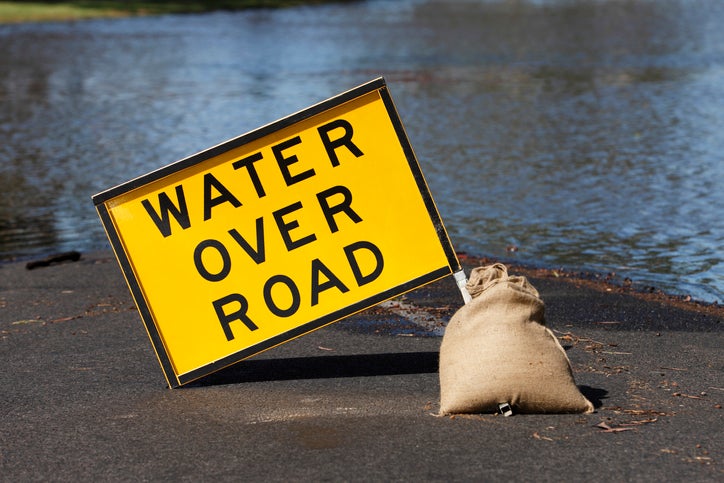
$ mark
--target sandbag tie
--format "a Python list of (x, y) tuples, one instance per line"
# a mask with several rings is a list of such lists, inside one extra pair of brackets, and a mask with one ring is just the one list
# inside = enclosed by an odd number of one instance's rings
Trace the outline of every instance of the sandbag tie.
[(470, 277), (466, 285), (466, 289), (472, 298), (478, 296), (492, 286), (504, 280), (508, 279), (507, 267), (499, 262), (492, 265), (484, 267), (478, 267), (472, 270)]

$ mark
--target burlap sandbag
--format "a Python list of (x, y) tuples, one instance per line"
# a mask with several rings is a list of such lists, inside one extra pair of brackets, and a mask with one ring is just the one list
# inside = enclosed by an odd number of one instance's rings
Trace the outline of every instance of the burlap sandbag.
[(544, 304), (537, 291), (523, 276), (508, 276), (506, 267), (502, 263), (473, 269), (466, 287), (473, 299), (454, 314), (446, 329), (440, 351), (440, 364), (441, 414), (494, 412), (500, 403), (509, 403), (516, 413), (591, 413), (594, 407), (580, 392), (575, 383), (570, 363), (564, 350), (554, 335), (545, 327)]

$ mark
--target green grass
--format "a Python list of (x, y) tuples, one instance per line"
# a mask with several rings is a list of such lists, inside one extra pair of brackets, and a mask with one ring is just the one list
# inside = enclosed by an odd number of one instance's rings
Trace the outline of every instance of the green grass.
[(34, 3), (0, 2), (0, 23), (38, 22), (41, 21), (55, 21), (78, 20), (97, 17), (110, 17), (128, 15), (128, 13), (110, 8), (88, 8), (79, 6), (72, 3)]
[(32, 1), (0, 2), (0, 23), (36, 22), (45, 21), (65, 21), (138, 15), (149, 15), (169, 13), (195, 13), (219, 10), (237, 10), (249, 8), (277, 8), (303, 4), (324, 3), (324, 0), (215, 0), (209, 1), (187, 0), (174, 0), (170, 1), (156, 0), (135, 1), (111, 0), (68, 0), (64, 1)]

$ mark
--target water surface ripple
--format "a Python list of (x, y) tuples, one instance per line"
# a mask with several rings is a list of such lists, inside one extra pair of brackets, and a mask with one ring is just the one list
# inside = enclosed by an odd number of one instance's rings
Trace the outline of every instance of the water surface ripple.
[(7, 260), (66, 250), (108, 249), (108, 244), (89, 197), (93, 194), (235, 136), (384, 74), (456, 249), (564, 268), (612, 272), (645, 285), (711, 302), (724, 300), (724, 189), (724, 3), (717, 0), (568, 0), (472, 1), (400, 0), (196, 15), (0, 26), (0, 258)]

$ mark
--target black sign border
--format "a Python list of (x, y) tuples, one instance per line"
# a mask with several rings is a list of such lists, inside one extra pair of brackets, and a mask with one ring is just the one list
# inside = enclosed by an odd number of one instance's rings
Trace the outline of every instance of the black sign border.
[[(262, 127), (97, 194), (92, 197), (95, 206), (145, 326), (169, 386), (173, 388), (179, 387), (264, 351), (396, 296), (461, 270), (460, 265), (392, 99), (384, 78), (380, 77), (364, 84)], [(111, 218), (107, 203), (117, 197), (229, 151), (336, 107), (374, 91), (379, 91), (427, 210), (449, 264), (420, 277), (312, 321), (191, 371), (181, 374), (176, 374), (144, 296), (120, 237)]]

